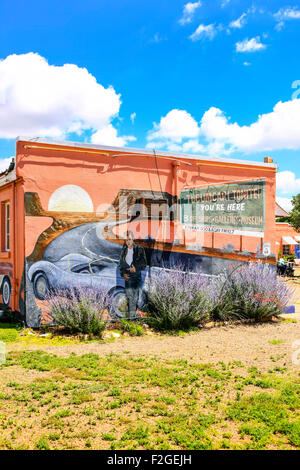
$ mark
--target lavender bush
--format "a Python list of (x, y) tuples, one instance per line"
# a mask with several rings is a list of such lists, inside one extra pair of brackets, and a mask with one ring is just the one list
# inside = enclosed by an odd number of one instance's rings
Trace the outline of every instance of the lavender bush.
[(213, 287), (210, 291), (213, 306), (211, 312), (212, 319), (225, 321), (237, 319), (239, 320), (254, 319), (257, 321), (268, 320), (283, 313), (285, 307), (292, 296), (292, 292), (284, 282), (277, 276), (276, 271), (270, 265), (259, 263), (251, 263), (253, 264), (239, 266), (228, 271), (222, 276), (213, 281)]
[(173, 271), (164, 270), (158, 275), (152, 278), (148, 296), (147, 316), (146, 320), (149, 325), (161, 330), (172, 330), (187, 329), (200, 326), (208, 320), (211, 301), (207, 291), (210, 283), (206, 277), (188, 272), (185, 272), (177, 266)]
[[(211, 278), (185, 271), (179, 265), (170, 270), (165, 269), (158, 274), (152, 277), (148, 294), (148, 301), (146, 322), (151, 326), (161, 330), (172, 330), (187, 329), (200, 326), (210, 319), (224, 321), (252, 319), (258, 321), (268, 320), (281, 314), (292, 296), (292, 292), (284, 281), (277, 276), (276, 272), (270, 265), (259, 263), (250, 263), (230, 269), (221, 276), (215, 278)], [(53, 292), (48, 300), (49, 319), (53, 324), (63, 326), (73, 332), (78, 332), (86, 334), (101, 335), (107, 325), (110, 309), (110, 300), (106, 291), (97, 291), (73, 289), (63, 292)]]
[(54, 325), (63, 326), (73, 333), (80, 333), (98, 336), (102, 334), (107, 325), (107, 311), (109, 311), (109, 298), (106, 291), (99, 290), (95, 291), (86, 289), (70, 289), (67, 291), (54, 291), (48, 299), (48, 313), (49, 319)]

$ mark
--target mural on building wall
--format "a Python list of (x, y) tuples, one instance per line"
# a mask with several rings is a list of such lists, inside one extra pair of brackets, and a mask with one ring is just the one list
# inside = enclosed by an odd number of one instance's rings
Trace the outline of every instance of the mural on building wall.
[[(53, 222), (39, 235), (32, 252), (25, 260), (25, 278), (27, 323), (36, 327), (41, 320), (42, 312), (41, 304), (53, 290), (62, 292), (71, 288), (77, 289), (88, 288), (97, 290), (104, 287), (110, 295), (114, 306), (114, 316), (121, 317), (126, 315), (127, 309), (125, 298), (125, 280), (120, 271), (119, 264), (124, 241), (128, 229), (132, 230), (136, 236), (138, 245), (144, 249), (146, 260), (141, 275), (141, 288), (139, 292), (138, 307), (142, 310), (151, 278), (164, 267), (170, 269), (179, 264), (195, 272), (200, 271), (211, 274), (218, 273), (227, 264), (236, 262), (233, 256), (228, 259), (189, 251), (180, 219), (184, 224), (191, 223), (195, 226), (204, 220), (195, 218), (195, 203), (209, 201), (209, 206), (204, 223), (208, 226), (222, 226), (222, 221), (215, 218), (215, 209), (211, 206), (225, 203), (218, 199), (223, 197), (218, 195), (227, 191), (226, 203), (242, 205), (245, 216), (254, 221), (253, 229), (260, 231), (264, 229), (264, 182), (249, 182), (247, 187), (242, 184), (219, 186), (217, 196), (212, 188), (187, 190), (181, 192), (181, 210), (176, 197), (168, 193), (146, 190), (120, 189), (111, 205), (95, 209), (89, 194), (79, 186), (70, 184), (62, 186), (54, 191), (50, 197), (47, 210), (42, 207), (38, 192), (25, 192), (25, 215), (32, 217), (51, 217)], [(245, 221), (240, 228), (247, 229)], [(232, 220), (231, 209), (227, 215)], [(238, 198), (232, 201), (232, 195)], [(219, 250), (214, 250), (216, 256)]]
[[(51, 225), (39, 235), (33, 251), (26, 259), (26, 294), (27, 310), (33, 321), (40, 316), (41, 312), (36, 300), (44, 301), (52, 290), (61, 291), (72, 288), (76, 289), (89, 288), (96, 290), (105, 287), (110, 294), (114, 303), (116, 316), (123, 316), (126, 312), (124, 305), (124, 298), (125, 280), (118, 267), (124, 242), (124, 237), (114, 233), (113, 229), (120, 226), (125, 234), (128, 225), (133, 221), (138, 221), (146, 215), (140, 213), (144, 206), (139, 203), (142, 198), (146, 199), (151, 196), (154, 201), (164, 200), (169, 208), (173, 199), (170, 194), (133, 190), (120, 190), (108, 212), (95, 212), (92, 202), (88, 194), (80, 187), (73, 185), (66, 185), (56, 190), (49, 199), (48, 210), (44, 210), (37, 193), (25, 192), (25, 210), (26, 216), (43, 217), (51, 217), (53, 221)], [(140, 294), (139, 305), (142, 309), (144, 301), (144, 291), (152, 271), (158, 266), (164, 266), (168, 263), (171, 253), (153, 249), (155, 241), (148, 237), (144, 240), (147, 251), (147, 265), (142, 274), (142, 288)]]

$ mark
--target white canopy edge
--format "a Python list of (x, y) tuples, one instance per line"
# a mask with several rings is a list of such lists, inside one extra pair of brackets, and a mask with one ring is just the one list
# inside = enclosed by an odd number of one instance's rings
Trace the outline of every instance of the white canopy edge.
[(290, 245), (296, 245), (299, 243), (295, 241), (292, 237), (288, 236), (283, 236), (282, 239), (283, 244)]

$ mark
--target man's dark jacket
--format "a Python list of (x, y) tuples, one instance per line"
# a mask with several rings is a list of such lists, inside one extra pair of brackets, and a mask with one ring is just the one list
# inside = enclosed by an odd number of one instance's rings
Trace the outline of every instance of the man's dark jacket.
[[(119, 264), (119, 268), (121, 275), (128, 274), (130, 278), (129, 280), (129, 284), (139, 284), (141, 280), (141, 271), (146, 269), (147, 263), (145, 251), (143, 247), (138, 245), (137, 246), (134, 242), (133, 247), (133, 260), (131, 266), (135, 266), (136, 272), (132, 274), (129, 270), (129, 266), (126, 261), (126, 257), (128, 249), (127, 245), (125, 243), (121, 252)], [(128, 282), (126, 280), (126, 285)]]

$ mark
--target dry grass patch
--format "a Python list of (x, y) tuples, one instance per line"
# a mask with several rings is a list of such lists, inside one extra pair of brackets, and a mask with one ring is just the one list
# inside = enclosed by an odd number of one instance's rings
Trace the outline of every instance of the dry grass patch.
[(274, 368), (267, 373), (263, 373), (255, 367), (247, 368), (240, 361), (213, 364), (127, 354), (112, 354), (101, 357), (95, 354), (72, 355), (61, 357), (41, 351), (10, 352), (6, 365), (1, 367), (0, 398), (0, 449), (7, 449), (222, 449), (264, 448), (289, 449), (300, 448), (300, 421), (299, 406), (300, 398), (299, 375), (290, 375), (284, 370)]

